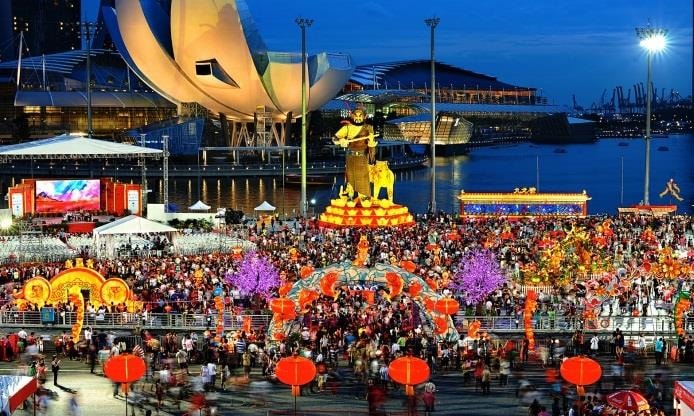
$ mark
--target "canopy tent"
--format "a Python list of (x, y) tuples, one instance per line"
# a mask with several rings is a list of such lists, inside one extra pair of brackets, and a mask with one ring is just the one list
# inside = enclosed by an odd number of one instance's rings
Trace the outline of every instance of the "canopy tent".
[(102, 253), (103, 248), (105, 253), (112, 257), (115, 254), (117, 247), (115, 246), (113, 238), (106, 240), (106, 245), (102, 247), (100, 240), (103, 237), (115, 237), (120, 235), (137, 234), (164, 233), (173, 233), (178, 231), (176, 228), (134, 215), (131, 215), (93, 229), (93, 235), (97, 249), (97, 253)]
[(27, 159), (89, 159), (98, 158), (102, 159), (111, 158), (156, 158), (164, 156), (162, 150), (90, 138), (81, 133), (69, 133), (50, 138), (0, 147), (0, 161)]
[(254, 211), (274, 211), (277, 209), (266, 201), (263, 201), (260, 205), (254, 208)]
[(206, 211), (210, 209), (212, 207), (199, 200), (196, 203), (191, 206), (188, 207), (189, 210), (196, 211)]
[(38, 387), (36, 378), (25, 376), (14, 376), (4, 375), (0, 377), (0, 411), (11, 414), (27, 399), (36, 392)]

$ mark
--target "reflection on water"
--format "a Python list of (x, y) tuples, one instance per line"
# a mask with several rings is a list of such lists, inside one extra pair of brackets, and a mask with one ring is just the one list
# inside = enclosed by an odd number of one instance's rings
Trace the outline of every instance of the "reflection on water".
[[(457, 212), (459, 208), (456, 197), (462, 188), (467, 191), (511, 191), (517, 187), (536, 187), (543, 192), (580, 192), (585, 189), (592, 198), (589, 204), (589, 213), (616, 213), (617, 206), (637, 204), (643, 197), (644, 147), (642, 139), (622, 140), (604, 139), (592, 144), (564, 145), (565, 153), (555, 152), (556, 145), (538, 145), (527, 143), (473, 149), (469, 155), (436, 159), (436, 183), (438, 208), (450, 212)], [(282, 178), (254, 178), (205, 179), (189, 178), (170, 179), (169, 200), (183, 210), (200, 199), (214, 208), (229, 207), (252, 213), (254, 207), (266, 200), (276, 206), (279, 214), (293, 215), (299, 211), (300, 187), (293, 185), (282, 186)], [(680, 212), (691, 212), (694, 195), (694, 171), (690, 159), (694, 152), (694, 137), (690, 135), (653, 139), (652, 150), (666, 145), (670, 151), (652, 151), (651, 156), (651, 180), (650, 199), (652, 204), (664, 204), (677, 203)], [(427, 210), (430, 194), (430, 170), (425, 168), (396, 173), (395, 202), (408, 206), (412, 212), (421, 213)], [(308, 187), (307, 199), (316, 201), (315, 211), (319, 212), (338, 192), (343, 177), (338, 177), (335, 186)], [(657, 196), (669, 178), (675, 178), (685, 199), (682, 203)], [(159, 179), (149, 197), (149, 202), (161, 202), (162, 183)]]

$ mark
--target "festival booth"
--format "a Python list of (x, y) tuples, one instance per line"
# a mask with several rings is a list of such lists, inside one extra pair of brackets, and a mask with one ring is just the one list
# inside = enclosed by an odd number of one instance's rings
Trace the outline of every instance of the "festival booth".
[(188, 210), (193, 211), (207, 211), (212, 207), (199, 200), (196, 203), (191, 206), (188, 207)]
[(674, 414), (678, 416), (694, 416), (694, 381), (675, 381), (674, 392), (674, 399), (673, 408), (675, 412)]
[[(97, 254), (100, 256), (112, 257), (116, 255), (116, 241), (115, 237), (130, 234), (141, 234), (164, 233), (168, 234), (169, 241), (172, 241), (173, 236), (178, 230), (173, 227), (153, 221), (134, 215), (130, 215), (99, 227), (93, 230), (93, 235), (97, 249)], [(104, 249), (102, 250), (102, 244)]]
[[(340, 289), (349, 291), (354, 295), (361, 295), (369, 304), (375, 301), (375, 292), (383, 288), (385, 297), (391, 301), (402, 293), (408, 293), (416, 306), (415, 311), (419, 311), (424, 323), (428, 324), (437, 335), (449, 342), (458, 342), (459, 334), (451, 317), (458, 311), (459, 306), (456, 300), (437, 293), (427, 282), (414, 273), (414, 263), (407, 261), (400, 262), (402, 267), (379, 263), (371, 267), (365, 267), (359, 253), (356, 260), (333, 264), (321, 269), (314, 270), (309, 266), (304, 266), (300, 272), (302, 280), (285, 284), (279, 291), (281, 297), (270, 300), (270, 308), (275, 313), (268, 329), (268, 334), (271, 340), (282, 340), (292, 329), (293, 319), (320, 296), (337, 297)], [(359, 251), (364, 253), (364, 246), (361, 246)]]
[(276, 208), (270, 204), (266, 201), (262, 201), (264, 202), (254, 208), (254, 213), (257, 219), (257, 225), (265, 225), (265, 227), (270, 227)]
[(4, 375), (0, 377), (0, 411), (8, 415), (12, 414), (21, 404), (38, 390), (37, 378), (26, 376), (14, 376)]
[(497, 216), (520, 217), (547, 216), (578, 217), (585, 217), (588, 213), (587, 202), (591, 199), (585, 191), (578, 193), (540, 193), (534, 188), (515, 188), (513, 192), (466, 192), (462, 189), (457, 198), (460, 202), (460, 217), (493, 217)]

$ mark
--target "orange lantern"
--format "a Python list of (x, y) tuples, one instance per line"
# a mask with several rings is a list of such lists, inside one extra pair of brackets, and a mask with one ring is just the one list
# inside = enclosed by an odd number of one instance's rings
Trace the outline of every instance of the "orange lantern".
[(307, 277), (311, 275), (314, 271), (314, 268), (311, 266), (307, 266), (309, 265), (301, 267), (300, 272), (300, 276), (302, 279)]
[(131, 383), (137, 381), (145, 375), (146, 369), (146, 362), (140, 357), (129, 354), (121, 354), (112, 357), (107, 360), (104, 365), (104, 374), (112, 381), (120, 383)]
[(298, 302), (301, 309), (305, 310), (307, 305), (316, 300), (319, 296), (317, 292), (313, 290), (302, 289), (299, 294)]
[(435, 291), (436, 289), (437, 291), (439, 287), (437, 282), (433, 279), (428, 277), (426, 278), (426, 282), (431, 289)]
[(270, 301), (270, 308), (274, 313), (282, 315), (288, 314), (291, 312), (295, 312), (296, 305), (291, 299), (285, 298), (275, 298)]
[(386, 272), (385, 277), (389, 291), (389, 297), (392, 298), (398, 296), (402, 291), (403, 285), (403, 281), (401, 277), (397, 273), (391, 272)]
[(292, 320), (292, 319), (296, 318), (297, 314), (294, 310), (292, 310), (282, 314), (277, 313), (273, 314), (273, 320), (274, 318), (276, 324), (280, 324), (286, 321)]
[(448, 315), (452, 315), (458, 312), (459, 308), (459, 303), (455, 299), (449, 298), (442, 298), (435, 302), (434, 306), (434, 310), (442, 314)]
[(421, 284), (415, 281), (410, 284), (408, 288), (408, 291), (411, 297), (415, 297), (421, 292), (422, 288)]
[(292, 386), (292, 395), (296, 397), (300, 392), (300, 386), (308, 383), (312, 381), (316, 374), (316, 365), (309, 359), (297, 356), (282, 358), (277, 364), (275, 372), (277, 378), (283, 383)]
[(561, 364), (560, 371), (562, 378), (568, 382), (579, 386), (583, 386), (593, 384), (599, 380), (602, 374), (602, 370), (600, 364), (595, 360), (582, 356), (578, 356), (567, 359)]
[(410, 396), (414, 395), (414, 386), (425, 382), (429, 379), (430, 373), (429, 367), (425, 361), (419, 358), (408, 356), (406, 357), (402, 357), (392, 361), (388, 368), (388, 373), (391, 379), (406, 386), (406, 394)]
[(407, 271), (407, 272), (412, 273), (416, 270), (416, 266), (412, 261), (408, 260), (405, 260), (400, 262), (400, 267)]
[(431, 298), (429, 297), (425, 297), (423, 301), (424, 305), (427, 310), (432, 311), (435, 305), (435, 301)]
[(436, 333), (439, 335), (445, 334), (448, 330), (448, 321), (444, 315), (438, 315), (433, 318), (436, 328)]
[(320, 289), (322, 294), (329, 297), (335, 297), (336, 295), (334, 289), (335, 284), (338, 279), (338, 274), (335, 272), (329, 272), (321, 279), (319, 283)]

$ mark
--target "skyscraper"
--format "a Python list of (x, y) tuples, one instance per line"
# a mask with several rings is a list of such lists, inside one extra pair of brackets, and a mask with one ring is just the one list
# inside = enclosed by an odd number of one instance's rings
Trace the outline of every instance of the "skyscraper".
[(30, 56), (63, 52), (81, 48), (80, 33), (81, 0), (12, 0), (12, 30), (15, 38), (24, 31), (25, 48), (23, 52)]

